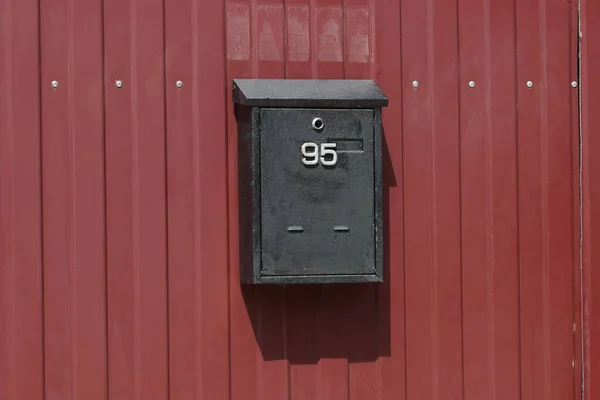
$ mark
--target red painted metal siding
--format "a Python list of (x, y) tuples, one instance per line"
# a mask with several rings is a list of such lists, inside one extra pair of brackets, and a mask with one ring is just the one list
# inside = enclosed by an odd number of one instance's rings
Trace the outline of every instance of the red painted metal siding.
[[(106, 275), (105, 186), (103, 69), (101, 1), (89, 1), (78, 6), (66, 0), (40, 1), (40, 38), (41, 148), (43, 269), (44, 367), (45, 399), (78, 398), (101, 399), (106, 397), (107, 388), (106, 293)], [(50, 83), (54, 80), (59, 83), (56, 89)], [(22, 113), (18, 118), (26, 118), (28, 114)], [(12, 2), (12, 7), (18, 7), (19, 2)]]
[[(577, 2), (560, 0), (493, 1), (489, 0), (78, 0), (0, 0), (0, 400), (72, 399), (292, 399), (524, 399), (580, 400), (582, 332), (585, 336), (586, 400), (599, 395), (598, 289), (594, 260), (595, 152), (600, 151), (594, 140), (597, 56), (593, 44), (599, 11), (588, 1), (583, 2), (583, 138), (584, 330), (581, 323), (578, 90), (570, 85), (577, 80)], [(391, 100), (384, 112), (385, 284), (240, 288), (238, 270), (237, 133), (231, 98), (232, 78), (374, 78)]]
[(41, 195), (40, 76), (38, 4), (36, 0), (0, 2), (0, 398), (15, 399), (42, 399), (44, 391), (44, 363), (42, 266), (43, 266), (42, 240)]
[(600, 38), (600, 25), (597, 20), (600, 15), (600, 3), (588, 0), (582, 0), (581, 5), (581, 119), (582, 133), (581, 137), (582, 151), (583, 247), (583, 290), (584, 360), (584, 391), (586, 400), (600, 397), (600, 268), (598, 262), (600, 255), (600, 220), (598, 214), (598, 206), (600, 199), (600, 156), (600, 138), (598, 134), (600, 127), (600, 115), (598, 111), (600, 103), (600, 77), (597, 72), (600, 67), (600, 53), (596, 44)]

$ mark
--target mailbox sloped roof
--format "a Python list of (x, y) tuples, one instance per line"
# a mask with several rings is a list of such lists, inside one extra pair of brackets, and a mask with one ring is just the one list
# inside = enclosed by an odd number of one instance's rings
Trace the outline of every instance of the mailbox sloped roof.
[(365, 108), (384, 107), (388, 105), (388, 99), (373, 80), (314, 80), (304, 79), (300, 80), (282, 79), (233, 79), (233, 101), (246, 106), (257, 107), (311, 107), (344, 108)]

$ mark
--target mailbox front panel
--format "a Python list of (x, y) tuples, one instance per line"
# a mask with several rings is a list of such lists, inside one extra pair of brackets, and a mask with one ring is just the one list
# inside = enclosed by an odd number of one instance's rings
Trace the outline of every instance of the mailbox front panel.
[(294, 276), (303, 275), (374, 274), (376, 268), (375, 213), (374, 111), (370, 109), (291, 109), (265, 108), (260, 111), (261, 258), (262, 264), (261, 275)]

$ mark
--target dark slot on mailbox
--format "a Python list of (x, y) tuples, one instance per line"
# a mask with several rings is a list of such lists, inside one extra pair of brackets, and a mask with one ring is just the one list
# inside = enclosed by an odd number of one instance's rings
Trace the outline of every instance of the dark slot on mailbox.
[(240, 270), (242, 283), (336, 283), (381, 282), (383, 278), (382, 150), (381, 107), (387, 106), (388, 100), (375, 83), (369, 80), (233, 80), (233, 96), (239, 133), (238, 142), (239, 213), (240, 223)]
[(363, 139), (328, 139), (327, 142), (336, 144), (336, 150), (338, 153), (349, 152), (363, 152)]

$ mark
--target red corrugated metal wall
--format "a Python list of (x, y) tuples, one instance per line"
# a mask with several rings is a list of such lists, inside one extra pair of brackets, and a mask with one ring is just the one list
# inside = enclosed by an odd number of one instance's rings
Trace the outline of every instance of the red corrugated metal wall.
[[(593, 265), (594, 247), (595, 152), (600, 151), (594, 139), (598, 54), (593, 45), (599, 14), (589, 0), (584, 3), (583, 72), (583, 293), (580, 270), (579, 134), (577, 74), (577, 2), (560, 0), (269, 0), (0, 0), (0, 400), (134, 399), (394, 399), (557, 399), (580, 399), (581, 372), (586, 372), (586, 400), (598, 395), (598, 285)], [(386, 284), (358, 286), (240, 287), (238, 276), (236, 127), (231, 99), (232, 78), (374, 78), (391, 100), (384, 112), (385, 156)], [(583, 331), (580, 299), (586, 300)], [(582, 350), (587, 361), (582, 371)]]

